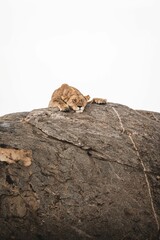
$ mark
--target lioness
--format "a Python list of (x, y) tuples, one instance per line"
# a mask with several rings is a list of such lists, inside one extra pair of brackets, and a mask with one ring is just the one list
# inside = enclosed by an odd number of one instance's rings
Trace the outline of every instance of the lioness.
[[(77, 89), (68, 85), (69, 84), (62, 84), (60, 88), (56, 89), (53, 93), (50, 101), (48, 107), (58, 107), (60, 111), (69, 111), (70, 108), (74, 110), (75, 112), (80, 113), (78, 112), (83, 112), (90, 98), (90, 96), (89, 95), (85, 96)], [(106, 99), (96, 98), (95, 98), (89, 103), (106, 104)]]

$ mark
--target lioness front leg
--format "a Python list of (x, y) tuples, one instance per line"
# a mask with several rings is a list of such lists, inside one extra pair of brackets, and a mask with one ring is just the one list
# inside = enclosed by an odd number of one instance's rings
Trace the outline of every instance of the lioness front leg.
[(60, 100), (51, 100), (48, 107), (58, 108), (56, 107), (58, 107), (60, 111), (65, 111), (63, 112), (69, 111), (69, 107), (63, 100), (59, 99)]
[(98, 98), (93, 98), (91, 101), (91, 103), (102, 104), (106, 104), (107, 102), (107, 100), (106, 99)]

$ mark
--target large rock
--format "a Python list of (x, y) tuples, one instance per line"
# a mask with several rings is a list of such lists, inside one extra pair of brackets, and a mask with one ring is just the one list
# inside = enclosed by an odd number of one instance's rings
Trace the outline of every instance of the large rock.
[(27, 150), (31, 152), (32, 157), (30, 166), (24, 166), (25, 160), (22, 156), (17, 157), (17, 162), (10, 164), (0, 161), (0, 239), (13, 239), (18, 240), (22, 239), (43, 240), (123, 240), (152, 240), (159, 239), (158, 235), (160, 222), (160, 114), (143, 111), (136, 111), (121, 105), (109, 103), (105, 106), (93, 105), (88, 105), (83, 113), (79, 114), (72, 112), (60, 112), (55, 109), (43, 109), (35, 110), (29, 113), (15, 113), (0, 118), (0, 148), (11, 152), (8, 159), (14, 160), (12, 156)]

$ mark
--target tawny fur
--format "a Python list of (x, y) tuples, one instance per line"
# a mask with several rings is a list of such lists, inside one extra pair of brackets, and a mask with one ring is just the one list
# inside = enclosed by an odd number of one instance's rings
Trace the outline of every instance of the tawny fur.
[[(69, 109), (71, 109), (77, 112), (83, 112), (90, 98), (89, 95), (85, 96), (77, 89), (68, 85), (69, 84), (62, 84), (60, 88), (56, 89), (53, 93), (48, 107), (54, 107), (54, 108), (58, 107), (60, 111), (69, 111)], [(105, 104), (106, 104), (106, 99), (98, 98), (94, 98), (94, 99), (90, 101), (90, 103)]]

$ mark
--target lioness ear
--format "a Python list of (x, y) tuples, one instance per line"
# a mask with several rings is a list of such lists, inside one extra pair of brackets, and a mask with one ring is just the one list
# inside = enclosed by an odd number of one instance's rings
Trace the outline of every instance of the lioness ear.
[(90, 96), (88, 95), (84, 97), (86, 98), (85, 99), (88, 101), (90, 98)]

